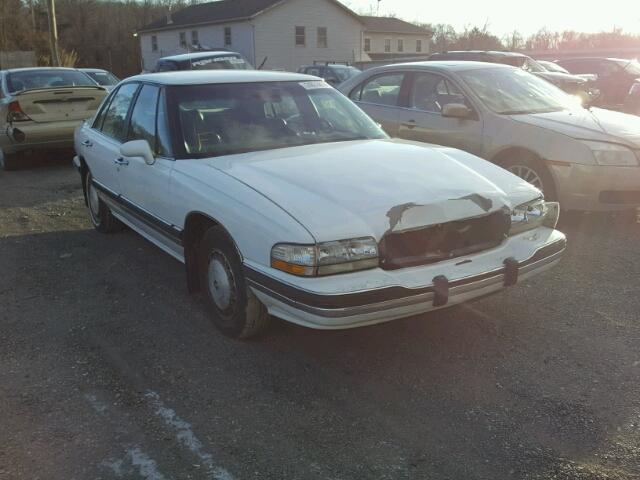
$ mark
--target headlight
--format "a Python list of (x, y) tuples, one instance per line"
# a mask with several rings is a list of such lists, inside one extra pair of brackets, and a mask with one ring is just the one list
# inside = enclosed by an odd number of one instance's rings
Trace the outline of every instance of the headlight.
[(589, 141), (582, 142), (590, 149), (598, 165), (609, 166), (637, 166), (638, 162), (632, 150), (624, 146), (610, 143)]
[(514, 235), (543, 226), (550, 228), (555, 228), (559, 217), (559, 203), (555, 202), (546, 202), (543, 200), (537, 200), (515, 207), (511, 214), (511, 225), (509, 235)]
[(376, 240), (370, 237), (320, 243), (315, 245), (277, 244), (271, 249), (271, 267), (299, 276), (318, 276), (349, 272), (378, 267), (378, 252)]

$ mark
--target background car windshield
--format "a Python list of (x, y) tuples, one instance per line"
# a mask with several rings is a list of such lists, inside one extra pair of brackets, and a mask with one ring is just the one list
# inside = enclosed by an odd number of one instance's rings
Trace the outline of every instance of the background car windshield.
[(248, 70), (252, 68), (244, 59), (238, 56), (230, 55), (223, 56), (215, 56), (195, 59), (191, 60), (192, 70), (212, 70), (225, 69)]
[(631, 60), (633, 61), (628, 61), (620, 62), (619, 64), (624, 67), (625, 70), (631, 74), (636, 75), (640, 75), (640, 62)]
[(333, 67), (334, 71), (336, 75), (340, 81), (344, 81), (348, 79), (353, 77), (362, 71), (354, 67), (346, 66), (344, 67)]
[(95, 83), (83, 73), (78, 71), (72, 70), (36, 69), (38, 70), (28, 70), (11, 72), (7, 76), (7, 87), (10, 92), (15, 92), (34, 89), (79, 86), (95, 86)]
[(112, 74), (108, 72), (84, 72), (88, 75), (97, 83), (102, 86), (109, 86), (116, 85), (119, 81), (117, 77)]
[(178, 126), (174, 140), (180, 158), (199, 158), (258, 150), (310, 144), (363, 139), (387, 138), (386, 134), (362, 111), (338, 92), (321, 81), (283, 82), (183, 86), (170, 88), (169, 107)]
[(465, 82), (486, 105), (490, 109), (499, 114), (514, 114), (541, 113), (573, 109), (578, 105), (574, 99), (547, 81), (519, 69), (497, 68), (491, 69), (468, 70), (460, 74)]

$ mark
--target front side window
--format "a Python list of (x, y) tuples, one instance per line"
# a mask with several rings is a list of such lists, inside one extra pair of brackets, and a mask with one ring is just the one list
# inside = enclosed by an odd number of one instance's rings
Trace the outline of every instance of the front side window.
[(226, 46), (230, 46), (232, 43), (232, 34), (231, 27), (225, 27), (224, 30), (224, 45)]
[(404, 44), (403, 39), (398, 39), (397, 42), (397, 51), (399, 52), (403, 52), (404, 48)]
[(397, 106), (404, 77), (404, 74), (392, 73), (375, 77), (367, 81), (361, 88), (357, 89), (357, 93), (352, 92), (352, 98), (364, 102), (376, 104), (380, 105)]
[(367, 52), (371, 51), (371, 39), (369, 38), (365, 38), (364, 41), (364, 51)]
[(170, 87), (168, 94), (168, 108), (174, 124), (178, 126), (173, 132), (177, 158), (203, 158), (252, 151), (312, 144), (374, 138), (387, 138), (383, 131), (363, 112), (350, 101), (321, 81), (305, 81), (301, 82), (282, 82), (180, 86)]
[(106, 135), (121, 142), (125, 140), (127, 132), (126, 123), (127, 117), (131, 103), (139, 85), (138, 83), (130, 83), (121, 86), (114, 96), (105, 114), (100, 130)]
[(146, 140), (154, 152), (156, 151), (156, 114), (159, 91), (158, 87), (150, 85), (144, 85), (141, 89), (132, 111), (128, 133), (127, 137), (127, 141), (134, 140)]
[(419, 110), (436, 113), (440, 113), (445, 104), (463, 104), (469, 106), (468, 102), (465, 97), (455, 85), (438, 75), (426, 73), (416, 75), (410, 97), (410, 107)]
[(305, 27), (301, 26), (296, 26), (295, 29), (295, 45), (298, 46), (305, 46), (306, 42)]
[(18, 92), (27, 90), (47, 88), (69, 87), (78, 86), (90, 86), (95, 87), (95, 83), (86, 75), (80, 71), (60, 69), (43, 69), (11, 71), (7, 74), (6, 79), (7, 87), (9, 92)]
[(488, 68), (461, 72), (460, 75), (466, 84), (481, 100), (488, 108), (497, 113), (506, 115), (544, 113), (575, 109), (580, 106), (567, 94), (547, 81), (522, 70), (505, 68)]
[(387, 53), (391, 52), (391, 39), (385, 39), (384, 42), (384, 51)]
[(327, 27), (318, 27), (317, 30), (317, 47), (320, 48), (327, 48), (328, 44), (327, 29)]
[(180, 32), (179, 35), (179, 43), (180, 47), (185, 48), (187, 47), (186, 32)]
[(157, 37), (158, 36), (154, 35), (152, 36), (151, 37), (151, 50), (154, 51), (154, 52), (158, 50), (158, 44)]

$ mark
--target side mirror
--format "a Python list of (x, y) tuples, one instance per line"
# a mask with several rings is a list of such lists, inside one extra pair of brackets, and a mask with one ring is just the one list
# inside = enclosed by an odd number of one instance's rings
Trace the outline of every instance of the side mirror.
[(441, 114), (443, 117), (447, 117), (463, 119), (470, 117), (472, 112), (466, 105), (463, 104), (453, 103), (443, 105)]
[(120, 145), (120, 152), (123, 157), (142, 157), (147, 165), (151, 165), (155, 163), (155, 158), (149, 144), (146, 140), (133, 140)]

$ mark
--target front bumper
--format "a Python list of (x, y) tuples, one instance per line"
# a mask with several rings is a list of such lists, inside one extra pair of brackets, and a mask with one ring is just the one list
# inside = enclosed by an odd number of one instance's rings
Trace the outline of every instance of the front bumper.
[(640, 206), (640, 167), (621, 167), (590, 165), (552, 163), (548, 165), (554, 179), (561, 206), (564, 210), (599, 211), (610, 211), (631, 209)]
[(252, 290), (267, 308), (270, 314), (304, 326), (320, 329), (342, 329), (374, 324), (410, 316), (461, 303), (496, 292), (545, 270), (559, 262), (566, 246), (565, 236), (556, 230), (540, 228), (508, 239), (499, 247), (472, 255), (434, 264), (392, 271), (377, 269), (319, 278), (300, 278), (245, 262), (245, 275)]
[[(27, 122), (18, 122), (12, 126), (8, 126), (5, 131), (0, 132), (0, 149), (6, 154), (10, 154), (34, 150), (43, 150), (72, 148), (75, 128), (82, 122), (74, 119), (73, 121), (69, 121), (45, 123)], [(17, 128), (19, 132), (13, 130)]]

